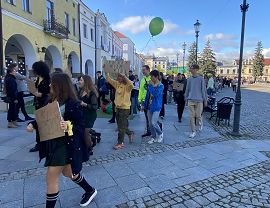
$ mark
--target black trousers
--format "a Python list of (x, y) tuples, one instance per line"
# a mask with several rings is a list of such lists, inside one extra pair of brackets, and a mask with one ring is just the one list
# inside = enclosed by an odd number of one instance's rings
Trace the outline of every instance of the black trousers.
[(112, 101), (112, 116), (111, 120), (115, 121), (116, 117), (116, 107), (114, 101)]
[(182, 118), (183, 113), (185, 106), (185, 102), (184, 98), (178, 98), (177, 100), (176, 98), (177, 106), (178, 120), (181, 120)]
[(109, 101), (104, 97), (107, 95), (103, 92), (99, 92), (98, 103), (98, 107), (101, 107), (101, 101), (104, 103), (108, 103)]
[(148, 110), (144, 109), (144, 112), (146, 120), (147, 133), (148, 133), (152, 132), (150, 130), (149, 124), (149, 120), (147, 115), (147, 111)]
[(17, 107), (18, 115), (20, 110), (20, 108), (25, 118), (29, 117), (28, 116), (28, 115), (25, 109), (24, 94), (23, 92), (19, 92), (17, 95), (18, 102)]
[(13, 103), (15, 102), (13, 101), (9, 103), (8, 113), (7, 114), (7, 118), (8, 122), (12, 122), (17, 120), (18, 115), (17, 114), (18, 110), (17, 112), (17, 104)]

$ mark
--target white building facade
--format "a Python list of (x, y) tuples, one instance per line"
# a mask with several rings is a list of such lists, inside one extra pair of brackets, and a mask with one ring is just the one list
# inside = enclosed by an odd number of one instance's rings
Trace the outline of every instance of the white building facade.
[(81, 1), (80, 8), (80, 22), (81, 50), (81, 59), (82, 73), (85, 74), (89, 75), (93, 78), (95, 77), (96, 55), (95, 49), (96, 45), (96, 40), (95, 17), (95, 13), (91, 10), (85, 5)]
[(115, 32), (115, 33), (119, 38), (122, 41), (123, 45), (123, 59), (126, 61), (130, 61), (130, 70), (134, 71), (135, 67), (135, 44), (127, 37), (121, 33), (119, 32)]
[(113, 34), (112, 36), (112, 31), (105, 15), (98, 10), (96, 14), (96, 71), (102, 71), (102, 67), (104, 62), (107, 60), (111, 60), (112, 48), (112, 40)]

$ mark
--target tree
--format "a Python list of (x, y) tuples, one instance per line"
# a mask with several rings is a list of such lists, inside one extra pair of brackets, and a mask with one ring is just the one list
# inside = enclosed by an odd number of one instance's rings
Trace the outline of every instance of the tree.
[(216, 69), (216, 61), (215, 54), (212, 48), (209, 40), (208, 40), (199, 58), (199, 62), (200, 70), (204, 75), (206, 75), (210, 73), (214, 75), (215, 75)]
[(187, 64), (189, 68), (193, 65), (196, 64), (196, 43), (194, 42), (190, 47), (188, 53), (188, 62)]
[(262, 53), (263, 49), (262, 43), (260, 40), (257, 44), (257, 46), (255, 50), (255, 54), (253, 62), (253, 72), (254, 82), (256, 82), (257, 78), (261, 76), (263, 76), (264, 62), (264, 57)]

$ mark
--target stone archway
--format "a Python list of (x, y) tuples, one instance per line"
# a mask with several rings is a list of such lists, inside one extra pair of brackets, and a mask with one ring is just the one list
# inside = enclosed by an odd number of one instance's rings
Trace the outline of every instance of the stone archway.
[(27, 73), (25, 69), (31, 69), (34, 62), (36, 62), (36, 54), (33, 46), (29, 40), (24, 36), (20, 34), (16, 34), (12, 36), (8, 39), (8, 40), (5, 47), (5, 56), (6, 66), (7, 66), (11, 63), (16, 63), (18, 64), (19, 72), (23, 74)]
[(51, 69), (54, 68), (62, 68), (62, 59), (61, 54), (57, 47), (53, 45), (51, 45), (46, 49), (45, 56), (45, 61)]
[(85, 64), (85, 74), (90, 75), (88, 76), (94, 77), (95, 74), (94, 67), (92, 60), (90, 60), (90, 59), (86, 61)]
[(73, 74), (79, 74), (81, 72), (80, 69), (80, 63), (78, 55), (77, 56), (76, 52), (72, 51), (69, 55), (68, 58), (68, 70)]

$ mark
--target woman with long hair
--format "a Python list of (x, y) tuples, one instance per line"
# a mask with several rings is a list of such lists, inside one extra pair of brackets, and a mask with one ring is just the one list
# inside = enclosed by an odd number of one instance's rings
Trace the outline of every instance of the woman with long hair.
[[(41, 142), (42, 148), (40, 148), (40, 159), (46, 158), (45, 165), (47, 168), (47, 174), (46, 178), (47, 182), (47, 193), (46, 208), (54, 208), (59, 194), (59, 177), (62, 173), (65, 177), (69, 177), (74, 182), (84, 189), (85, 193), (82, 197), (80, 204), (83, 207), (88, 205), (97, 194), (97, 190), (90, 186), (83, 176), (80, 173), (82, 169), (82, 163), (89, 159), (84, 139), (84, 126), (82, 109), (75, 93), (70, 79), (68, 75), (63, 73), (57, 73), (52, 76), (51, 81), (51, 101), (57, 101), (60, 107), (63, 119), (61, 122), (61, 128), (66, 132), (72, 131), (72, 134), (66, 133), (65, 137), (56, 138), (43, 142)], [(34, 121), (33, 123), (28, 125), (27, 130), (31, 132), (34, 128), (38, 128)]]
[(90, 150), (92, 144), (91, 143), (91, 137), (89, 133), (90, 129), (93, 128), (94, 123), (97, 117), (98, 101), (98, 93), (92, 80), (90, 76), (86, 75), (80, 76), (79, 83), (80, 90), (79, 95), (79, 99), (81, 100), (81, 104), (83, 111), (85, 130), (85, 138), (87, 146)]
[[(41, 61), (37, 61), (39, 62), (35, 62), (32, 67), (34, 75), (38, 78), (37, 79), (35, 83), (36, 89), (37, 87), (37, 92), (34, 93), (34, 105), (36, 110), (43, 107), (48, 104), (50, 89), (50, 69), (48, 65), (45, 62)], [(40, 133), (36, 132), (36, 144), (32, 149), (31, 147), (30, 152), (34, 152), (38, 151), (39, 147), (39, 134)]]
[(17, 64), (12, 64), (8, 67), (7, 72), (7, 73), (4, 79), (4, 92), (6, 95), (7, 101), (6, 101), (9, 105), (7, 116), (8, 124), (7, 128), (14, 128), (18, 127), (17, 120), (18, 114), (17, 107), (16, 107), (18, 103), (17, 94), (17, 86), (16, 79), (15, 74), (16, 76), (16, 70)]

